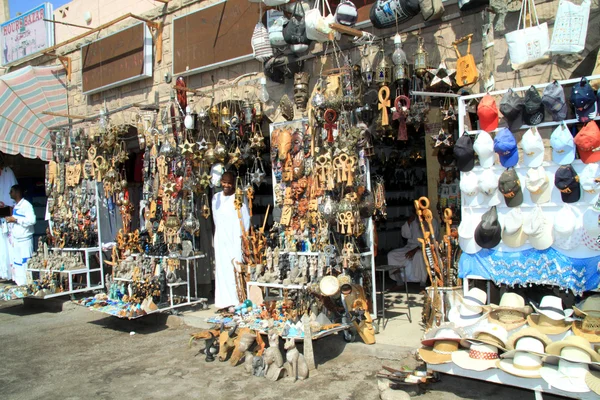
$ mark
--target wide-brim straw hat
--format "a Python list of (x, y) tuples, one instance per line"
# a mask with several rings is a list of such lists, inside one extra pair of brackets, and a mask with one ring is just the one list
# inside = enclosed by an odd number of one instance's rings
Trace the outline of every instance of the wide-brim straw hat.
[(482, 310), (481, 314), (478, 314), (468, 317), (461, 315), (461, 307), (464, 306), (460, 303), (455, 306), (451, 308), (448, 313), (448, 320), (460, 327), (466, 328), (477, 324), (488, 316), (488, 313)]
[(453, 340), (437, 340), (432, 347), (426, 347), (418, 349), (418, 352), (420, 356), (426, 363), (431, 364), (442, 364), (451, 362), (451, 356), (453, 352), (458, 351), (459, 347), (459, 343)]
[(589, 341), (584, 338), (579, 336), (571, 335), (560, 341), (552, 343), (546, 347), (546, 353), (550, 355), (557, 356), (564, 359), (569, 361), (582, 362), (578, 360), (574, 360), (567, 357), (563, 354), (561, 354), (563, 349), (567, 347), (574, 347), (579, 349), (583, 351), (589, 355), (591, 359), (591, 362), (600, 362), (600, 354), (595, 351), (592, 347)]
[(590, 314), (597, 314), (596, 316), (600, 317), (600, 296), (596, 295), (587, 298), (583, 301), (578, 304), (573, 306), (574, 315), (578, 317), (584, 317)]
[(508, 314), (491, 312), (488, 316), (488, 321), (491, 323), (497, 324), (504, 327), (507, 331), (511, 331), (519, 328), (523, 326), (527, 323), (526, 317), (524, 316), (519, 317), (519, 313), (515, 314), (510, 313)]
[[(526, 337), (532, 337), (536, 338), (542, 342), (546, 348), (548, 346), (552, 343), (552, 340), (545, 334), (540, 331), (536, 328), (532, 327), (528, 327), (520, 330), (512, 334), (508, 339), (505, 347), (509, 350), (514, 350), (516, 342), (521, 338)], [(532, 353), (536, 354), (545, 355), (542, 353), (534, 352)]]
[(588, 387), (594, 392), (599, 395), (600, 395), (600, 372), (593, 371), (589, 371), (586, 375), (585, 378), (585, 382)]
[(530, 306), (526, 305), (522, 296), (512, 292), (503, 294), (499, 305), (492, 304), (485, 307), (491, 310), (490, 314), (488, 318), (490, 322), (498, 324), (504, 327), (508, 331), (516, 329), (526, 324), (526, 319), (527, 315), (531, 314), (533, 310)]
[(541, 332), (547, 335), (557, 335), (563, 333), (567, 331), (571, 328), (571, 324), (564, 320), (554, 320), (542, 314), (530, 314), (527, 318), (527, 322), (530, 326), (535, 328)]
[(591, 391), (585, 381), (585, 376), (580, 378), (565, 375), (556, 369), (556, 367), (545, 365), (540, 370), (541, 377), (550, 385), (554, 388), (570, 393), (583, 393)]
[(587, 340), (592, 343), (600, 343), (600, 318), (596, 317), (592, 317), (588, 315), (584, 319), (583, 321), (573, 321), (571, 328), (574, 334)]
[[(496, 367), (496, 362), (498, 359), (498, 349), (494, 346), (485, 344), (479, 345), (472, 344), (471, 349), (467, 350), (460, 350), (452, 353), (452, 361), (461, 368), (476, 371), (482, 371)], [(474, 347), (478, 347), (478, 349), (474, 351)]]
[(460, 342), (466, 335), (463, 329), (453, 323), (444, 323), (438, 326), (433, 327), (426, 332), (425, 333), (421, 341), (421, 345), (428, 347), (432, 347), (436, 341), (443, 340), (453, 341)]
[(461, 341), (461, 345), (466, 348), (470, 348), (472, 343), (483, 343), (497, 347), (499, 350), (506, 351), (506, 342), (508, 338), (508, 334), (505, 328), (499, 325), (490, 323), (483, 323), (473, 334), (473, 338), (464, 339)]

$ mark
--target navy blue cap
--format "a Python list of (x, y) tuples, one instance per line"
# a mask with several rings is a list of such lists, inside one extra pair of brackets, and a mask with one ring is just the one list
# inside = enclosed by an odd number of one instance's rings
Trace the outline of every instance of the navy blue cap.
[(596, 117), (597, 113), (596, 95), (593, 89), (589, 84), (586, 78), (582, 77), (580, 82), (576, 84), (572, 87), (570, 101), (574, 108), (578, 119), (581, 122), (587, 122)]
[(564, 203), (575, 203), (579, 201), (581, 196), (581, 191), (579, 177), (577, 173), (570, 164), (568, 165), (563, 165), (558, 168), (555, 174), (555, 185), (561, 193), (561, 198)]
[(494, 139), (494, 150), (499, 156), (500, 161), (502, 166), (509, 168), (515, 166), (518, 162), (518, 154), (517, 143), (515, 138), (511, 131), (507, 128), (502, 128), (496, 135)]

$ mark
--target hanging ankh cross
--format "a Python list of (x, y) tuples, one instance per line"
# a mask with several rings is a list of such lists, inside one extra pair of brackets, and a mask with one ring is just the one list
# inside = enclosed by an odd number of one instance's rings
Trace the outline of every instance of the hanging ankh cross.
[(331, 109), (327, 109), (324, 114), (324, 118), (325, 122), (324, 126), (327, 131), (327, 142), (329, 143), (333, 143), (334, 141), (333, 133), (333, 129), (337, 128), (337, 127), (335, 123), (337, 120), (337, 113), (335, 110)]
[(406, 121), (408, 109), (410, 108), (410, 100), (407, 96), (401, 95), (395, 98), (394, 104), (395, 110), (393, 114), (393, 120), (398, 120), (399, 124), (397, 140), (408, 140), (407, 131)]
[(390, 89), (386, 86), (382, 86), (378, 92), (378, 96), (379, 102), (378, 109), (382, 111), (382, 126), (386, 126), (389, 125), (389, 121), (388, 116), (387, 107), (390, 107), (390, 99), (389, 101), (390, 93)]

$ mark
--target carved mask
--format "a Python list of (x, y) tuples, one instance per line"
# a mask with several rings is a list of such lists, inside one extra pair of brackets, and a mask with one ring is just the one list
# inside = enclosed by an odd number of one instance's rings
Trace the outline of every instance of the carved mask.
[(278, 144), (278, 155), (280, 160), (284, 160), (290, 151), (292, 144), (292, 135), (290, 130), (284, 130), (279, 133)]

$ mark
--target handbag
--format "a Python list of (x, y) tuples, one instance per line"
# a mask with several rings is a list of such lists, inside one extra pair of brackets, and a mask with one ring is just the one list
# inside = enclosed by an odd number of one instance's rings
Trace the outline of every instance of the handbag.
[(425, 21), (439, 19), (445, 11), (444, 6), (441, 0), (420, 0), (419, 3), (422, 16)]
[(288, 19), (282, 16), (276, 19), (268, 30), (269, 36), (269, 40), (272, 46), (281, 47), (279, 46), (284, 46), (287, 44), (284, 38), (283, 33), (283, 29), (285, 24), (287, 23)]
[(591, 4), (590, 0), (583, 0), (582, 5), (577, 5), (567, 0), (561, 0), (559, 4), (555, 20), (550, 47), (550, 52), (561, 54), (579, 53), (584, 49), (585, 45)]
[[(510, 32), (505, 35), (508, 47), (511, 64), (513, 70), (518, 70), (530, 67), (534, 65), (548, 61), (551, 57), (547, 54), (549, 49), (548, 28), (546, 23), (540, 24), (538, 18), (535, 6), (534, 0), (523, 0), (517, 30)], [(531, 16), (532, 26), (525, 27), (528, 12)]]
[(253, 51), (253, 55), (256, 60), (263, 62), (274, 56), (274, 54), (271, 45), (268, 31), (261, 21), (256, 24), (251, 40), (251, 44)]
[[(328, 8), (329, 8), (329, 2), (321, 0), (315, 0), (313, 8), (307, 11), (304, 19), (305, 23), (306, 35), (308, 39), (323, 43), (329, 40), (329, 35), (332, 30), (330, 27), (326, 17), (324, 17), (325, 9), (324, 3), (326, 3)], [(321, 13), (319, 7), (320, 3), (323, 9), (323, 16)], [(329, 9), (329, 13), (331, 14), (331, 10)]]
[(395, 26), (396, 22), (400, 24), (411, 19), (420, 12), (419, 0), (377, 0), (373, 5), (370, 10), (369, 16), (372, 23), (376, 28), (380, 29)]
[(489, 0), (458, 0), (459, 9), (462, 11), (465, 11), (473, 9), (480, 6), (487, 5), (489, 4)]
[(355, 4), (348, 0), (344, 0), (340, 2), (336, 8), (335, 15), (335, 21), (341, 25), (350, 26), (354, 26), (358, 18), (358, 12)]
[[(452, 43), (452, 44), (457, 56), (456, 73), (455, 77), (457, 85), (460, 87), (472, 84), (477, 82), (479, 75), (474, 57), (470, 52), (472, 38), (474, 34), (470, 34), (466, 36)], [(463, 57), (458, 49), (458, 45), (465, 41), (468, 41), (467, 52)]]
[(295, 4), (292, 16), (287, 22), (283, 28), (283, 36), (286, 43), (291, 45), (300, 44), (309, 44), (311, 40), (307, 38), (304, 17), (305, 14), (301, 2), (297, 1)]

